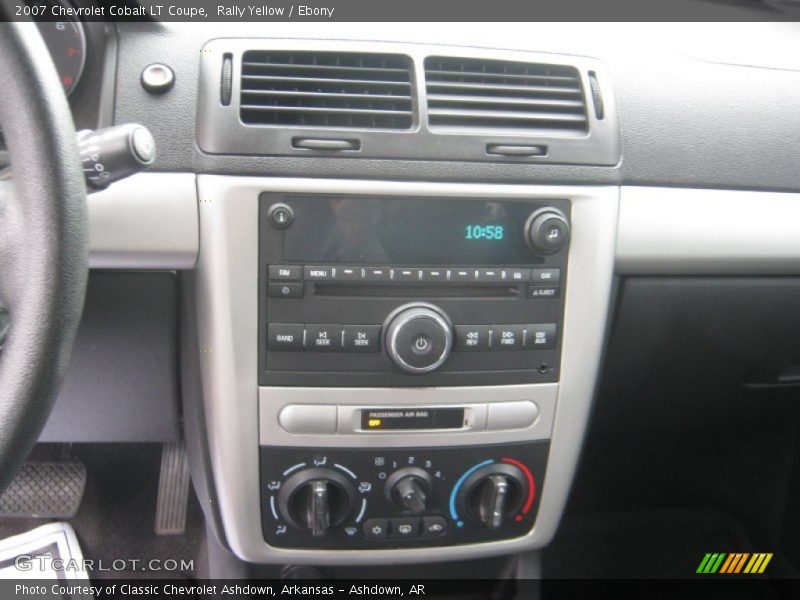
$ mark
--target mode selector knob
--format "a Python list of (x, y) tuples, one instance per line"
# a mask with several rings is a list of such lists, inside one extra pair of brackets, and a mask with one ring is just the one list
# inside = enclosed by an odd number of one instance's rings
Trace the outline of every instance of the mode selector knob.
[(428, 495), (432, 486), (432, 479), (427, 472), (419, 468), (408, 467), (400, 469), (392, 474), (387, 480), (385, 489), (387, 498), (393, 502), (402, 509), (408, 511), (412, 514), (417, 515), (424, 513), (426, 509)]
[(527, 244), (532, 250), (544, 254), (553, 254), (567, 246), (570, 236), (570, 227), (565, 215), (553, 207), (544, 207), (532, 213), (525, 224), (525, 239)]
[(355, 491), (349, 480), (333, 470), (322, 468), (304, 469), (288, 478), (281, 487), (278, 498), (279, 511), (288, 522), (299, 528), (307, 530), (315, 537), (321, 537), (331, 528), (342, 522), (351, 511), (354, 504)]
[(412, 303), (400, 307), (390, 314), (383, 326), (384, 346), (391, 361), (403, 371), (413, 374), (423, 374), (434, 370), (443, 364), (450, 354), (453, 343), (452, 325), (448, 316), (436, 306), (424, 303)]

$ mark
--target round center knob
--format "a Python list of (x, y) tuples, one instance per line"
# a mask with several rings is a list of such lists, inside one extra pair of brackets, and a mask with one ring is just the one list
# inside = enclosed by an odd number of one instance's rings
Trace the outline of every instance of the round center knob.
[(408, 373), (417, 374), (427, 373), (439, 367), (448, 357), (452, 347), (453, 338), (451, 321), (442, 310), (430, 304), (412, 303), (398, 308), (388, 317), (384, 326), (384, 345), (390, 359), (400, 368)]
[(394, 472), (386, 481), (386, 496), (398, 506), (414, 515), (422, 514), (426, 510), (427, 497), (431, 490), (432, 480), (427, 472), (419, 468), (407, 467)]

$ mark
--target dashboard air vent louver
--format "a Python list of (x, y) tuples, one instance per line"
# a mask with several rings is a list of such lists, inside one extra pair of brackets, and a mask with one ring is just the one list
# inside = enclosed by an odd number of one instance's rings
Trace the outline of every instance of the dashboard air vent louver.
[(278, 51), (251, 51), (243, 53), (241, 82), (240, 115), (242, 122), (248, 125), (268, 125), (296, 127), (408, 130), (412, 127), (413, 118), (411, 61), (406, 56), (390, 54)]
[(572, 66), (447, 57), (428, 57), (425, 61), (425, 70), (429, 124), (432, 129), (441, 128), (464, 130), (499, 130), (529, 133), (585, 133), (588, 127), (585, 98), (579, 71)]

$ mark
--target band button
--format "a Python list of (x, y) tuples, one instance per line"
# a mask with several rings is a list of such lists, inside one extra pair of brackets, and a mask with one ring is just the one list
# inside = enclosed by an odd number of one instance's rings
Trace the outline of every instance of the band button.
[(289, 324), (273, 323), (268, 325), (268, 350), (275, 351), (298, 351), (302, 350), (303, 334), (303, 324)]

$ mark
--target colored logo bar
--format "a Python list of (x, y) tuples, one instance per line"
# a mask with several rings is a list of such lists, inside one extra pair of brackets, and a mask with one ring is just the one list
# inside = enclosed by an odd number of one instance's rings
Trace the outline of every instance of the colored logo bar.
[(706, 553), (698, 567), (695, 573), (702, 574), (763, 574), (772, 558), (774, 553)]

